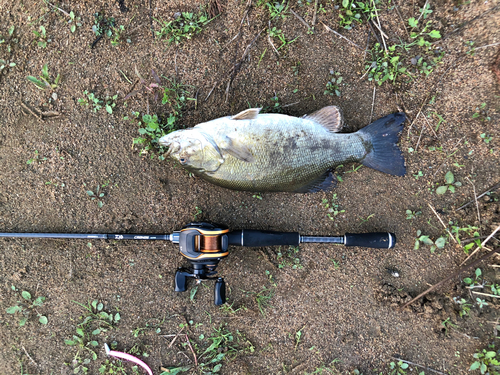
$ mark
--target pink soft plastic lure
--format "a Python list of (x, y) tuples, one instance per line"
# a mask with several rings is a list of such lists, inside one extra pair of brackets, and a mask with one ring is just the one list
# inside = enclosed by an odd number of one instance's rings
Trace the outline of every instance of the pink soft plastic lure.
[(127, 353), (110, 350), (109, 346), (105, 343), (104, 346), (106, 354), (106, 355), (111, 356), (118, 358), (127, 360), (133, 362), (142, 367), (146, 370), (149, 375), (153, 375), (153, 373), (149, 366), (144, 362), (136, 357), (131, 355)]

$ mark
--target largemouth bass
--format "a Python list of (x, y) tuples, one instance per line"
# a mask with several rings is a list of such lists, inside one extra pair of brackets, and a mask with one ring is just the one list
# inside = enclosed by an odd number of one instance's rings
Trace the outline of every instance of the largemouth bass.
[(164, 136), (159, 140), (160, 144), (169, 148), (167, 154), (178, 160), (183, 167), (210, 182), (229, 189), (259, 192), (314, 192), (331, 188), (334, 180), (331, 170), (337, 166), (349, 162), (359, 162), (364, 165), (389, 174), (400, 176), (405, 174), (405, 162), (401, 152), (396, 144), (405, 119), (405, 113), (395, 113), (382, 118), (354, 133), (339, 133), (343, 126), (342, 115), (338, 107), (330, 106), (300, 118), (279, 114), (259, 114), (260, 109), (248, 109), (234, 116), (225, 117), (199, 124), (192, 128), (176, 131)]

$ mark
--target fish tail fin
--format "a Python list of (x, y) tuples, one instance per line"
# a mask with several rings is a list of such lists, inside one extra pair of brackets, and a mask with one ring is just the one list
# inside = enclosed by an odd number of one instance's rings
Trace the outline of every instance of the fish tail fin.
[(367, 141), (371, 144), (372, 148), (361, 162), (364, 165), (385, 173), (398, 176), (404, 176), (406, 173), (405, 161), (402, 153), (397, 144), (399, 138), (399, 134), (402, 130), (406, 117), (404, 113), (395, 113), (377, 120), (365, 127), (358, 132)]

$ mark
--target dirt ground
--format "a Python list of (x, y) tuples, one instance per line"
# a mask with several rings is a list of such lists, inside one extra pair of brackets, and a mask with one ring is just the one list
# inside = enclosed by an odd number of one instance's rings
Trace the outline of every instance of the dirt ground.
[[(178, 45), (167, 43), (151, 33), (161, 29), (158, 19), (172, 20), (177, 12), (200, 12), (198, 1), (87, 1), (81, 0), (56, 2), (0, 0), (0, 58), (16, 65), (0, 70), (0, 232), (122, 233), (169, 234), (195, 219), (224, 224), (232, 228), (296, 231), (303, 235), (339, 235), (349, 232), (391, 231), (399, 239), (394, 249), (384, 250), (305, 243), (298, 252), (282, 247), (249, 248), (233, 247), (217, 268), (228, 286), (228, 305), (221, 308), (213, 305), (213, 282), (202, 283), (195, 293), (174, 293), (173, 278), (177, 267), (188, 265), (176, 245), (166, 242), (93, 240), (0, 239), (0, 374), (73, 374), (144, 373), (105, 356), (104, 343), (142, 358), (158, 375), (162, 368), (184, 368), (188, 373), (257, 374), (355, 373), (372, 374), (422, 373), (468, 374), (475, 352), (495, 343), (499, 304), (496, 299), (472, 292), (493, 293), (490, 286), (500, 282), (498, 258), (493, 257), (401, 311), (399, 306), (458, 269), (468, 254), (448, 236), (436, 214), (448, 229), (478, 227), (460, 231), (460, 239), (489, 235), (500, 223), (498, 194), (490, 193), (464, 209), (457, 209), (500, 182), (500, 83), (492, 69), (499, 50), (500, 33), (499, 1), (428, 1), (433, 12), (424, 18), (441, 34), (431, 49), (445, 55), (429, 75), (415, 73), (378, 86), (365, 73), (375, 39), (366, 21), (348, 30), (339, 27), (340, 1), (320, 1), (315, 18), (314, 1), (289, 1), (289, 8), (317, 29), (312, 34), (289, 10), (272, 20), (267, 6), (238, 1), (219, 1), (223, 11), (198, 35)], [(348, 131), (354, 131), (389, 113), (403, 111), (409, 116), (399, 142), (407, 163), (407, 176), (398, 178), (350, 163), (336, 170), (341, 180), (333, 191), (303, 194), (234, 192), (191, 176), (174, 161), (142, 154), (132, 140), (139, 136), (137, 123), (122, 119), (133, 111), (167, 118), (172, 108), (142, 93), (124, 101), (137, 77), (134, 68), (151, 83), (152, 68), (167, 86), (171, 80), (186, 85), (190, 99), (179, 115), (178, 128), (239, 112), (251, 106), (276, 106), (275, 96), (282, 112), (299, 117), (331, 104), (342, 107)], [(378, 16), (390, 46), (410, 41), (408, 19), (418, 18), (425, 1), (381, 1)], [(114, 19), (125, 31), (115, 47), (107, 36), (93, 45), (95, 12)], [(112, 113), (79, 104), (85, 90), (99, 97), (118, 95)], [(51, 82), (61, 76), (56, 88), (38, 89), (26, 76), (40, 77), (43, 64), (47, 64)], [(287, 41), (298, 39), (274, 53), (267, 32), (268, 26), (280, 28)], [(332, 70), (342, 75), (341, 96), (323, 94)], [(434, 249), (423, 243), (415, 250), (415, 239), (421, 235), (447, 238), (445, 247)], [(462, 185), (437, 195), (437, 185), (444, 185), (447, 171)], [(229, 88), (230, 71), (260, 31)], [(225, 334), (215, 353), (222, 361), (209, 364), (207, 347)], [(405, 65), (411, 67), (410, 58), (427, 53), (417, 45), (401, 55)], [(408, 369), (390, 369), (396, 357), (412, 362)], [(465, 277), (476, 279), (482, 288), (466, 289)], [(79, 17), (81, 25), (72, 33), (69, 14)], [(110, 322), (101, 324), (96, 317), (102, 312), (113, 314)], [(361, 49), (325, 29), (322, 23), (339, 32)], [(329, 214), (324, 199), (339, 207)], [(46, 37), (34, 35), (43, 25)], [(488, 248), (498, 247), (498, 240), (490, 240)]]

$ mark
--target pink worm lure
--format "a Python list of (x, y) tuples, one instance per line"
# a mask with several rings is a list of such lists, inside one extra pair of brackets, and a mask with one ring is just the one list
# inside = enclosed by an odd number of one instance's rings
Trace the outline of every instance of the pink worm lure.
[(104, 346), (106, 354), (106, 355), (111, 356), (118, 358), (127, 360), (133, 362), (142, 367), (146, 370), (149, 375), (153, 375), (153, 373), (149, 366), (144, 362), (136, 357), (131, 355), (127, 353), (110, 350), (109, 346), (105, 343)]

